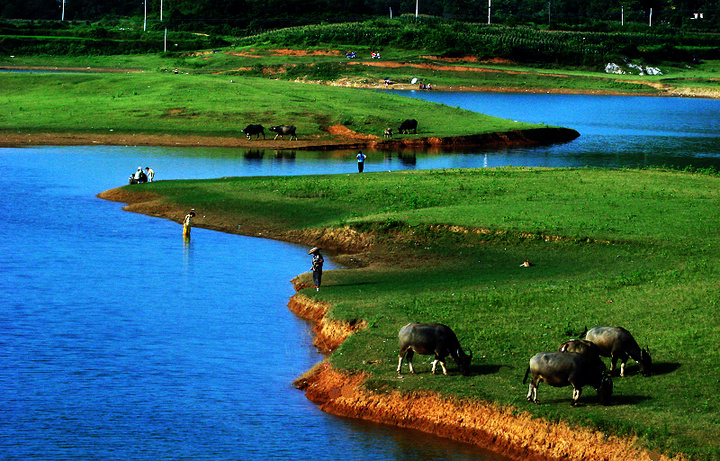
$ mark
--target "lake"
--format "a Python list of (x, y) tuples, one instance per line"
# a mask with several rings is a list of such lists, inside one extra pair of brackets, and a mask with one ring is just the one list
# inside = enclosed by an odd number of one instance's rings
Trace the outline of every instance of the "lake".
[[(293, 380), (323, 358), (312, 346), (311, 327), (288, 311), (286, 302), (294, 292), (289, 280), (311, 266), (307, 247), (262, 239), (237, 236), (195, 228), (190, 243), (183, 242), (179, 223), (121, 211), (121, 204), (96, 199), (97, 193), (124, 184), (138, 166), (152, 166), (157, 180), (233, 176), (345, 173), (355, 171), (354, 152), (282, 152), (233, 149), (118, 147), (51, 147), (0, 149), (0, 166), (12, 179), (0, 184), (4, 205), (0, 221), (0, 289), (4, 295), (0, 319), (0, 447), (3, 459), (194, 459), (346, 459), (350, 460), (503, 459), (481, 449), (391, 427), (338, 418), (322, 413), (291, 385)], [(459, 152), (370, 153), (365, 171), (517, 165), (532, 166), (626, 166), (668, 164), (720, 167), (720, 151), (714, 132), (720, 111), (720, 101), (652, 98), (537, 95), (468, 94), (415, 92), (411, 95), (504, 117), (571, 127), (581, 132), (581, 137), (568, 144), (520, 149), (469, 149)]]

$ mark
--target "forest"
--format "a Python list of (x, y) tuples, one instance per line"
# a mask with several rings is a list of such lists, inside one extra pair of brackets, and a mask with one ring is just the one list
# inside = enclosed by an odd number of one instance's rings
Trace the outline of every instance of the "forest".
[(553, 26), (558, 25), (588, 28), (594, 30), (622, 25), (660, 26), (717, 32), (719, 27), (720, 0), (479, 0), (349, 0), (342, 2), (327, 0), (288, 1), (282, 0), (146, 0), (147, 4), (140, 0), (3, 0), (0, 4), (0, 19), (21, 20), (112, 21), (120, 18), (145, 17), (148, 28), (209, 32), (219, 34), (245, 35), (289, 26), (354, 21), (411, 14), (418, 14), (475, 22), (487, 22), (489, 16), (492, 23), (510, 25), (527, 24)]

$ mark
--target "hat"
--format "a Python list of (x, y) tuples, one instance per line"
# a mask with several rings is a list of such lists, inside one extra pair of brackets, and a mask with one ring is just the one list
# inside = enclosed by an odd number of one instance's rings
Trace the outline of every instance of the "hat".
[(308, 254), (312, 254), (319, 251), (321, 249), (318, 247), (313, 247), (313, 248), (309, 250)]

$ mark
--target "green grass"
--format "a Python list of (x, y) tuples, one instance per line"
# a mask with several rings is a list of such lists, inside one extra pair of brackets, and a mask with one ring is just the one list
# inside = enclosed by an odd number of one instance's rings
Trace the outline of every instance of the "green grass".
[[(370, 327), (350, 337), (329, 359), (336, 367), (370, 373), (369, 389), (410, 391), (427, 388), (451, 396), (489, 400), (545, 418), (593, 427), (607, 433), (636, 436), (644, 446), (670, 453), (683, 452), (695, 459), (720, 459), (720, 406), (718, 402), (720, 359), (717, 343), (720, 333), (720, 288), (717, 283), (720, 258), (716, 247), (720, 236), (720, 176), (656, 170), (538, 169), (502, 168), (332, 175), (307, 177), (237, 178), (213, 180), (156, 182), (139, 188), (126, 186), (126, 192), (154, 192), (179, 205), (203, 210), (203, 215), (261, 222), (279, 231), (345, 226), (377, 236), (385, 244), (374, 250), (383, 254), (384, 265), (327, 272), (321, 292), (309, 291), (305, 295), (332, 303), (331, 318), (368, 320)], [(584, 392), (579, 409), (570, 407), (571, 389), (540, 388), (540, 407), (525, 402), (526, 386), (521, 383), (529, 357), (541, 350), (555, 350), (560, 343), (595, 325), (622, 325), (631, 331), (642, 346), (650, 346), (657, 373), (648, 379), (639, 375), (636, 363), (630, 361), (627, 378), (615, 378), (614, 406), (600, 406), (591, 387)], [(475, 354), (472, 377), (461, 377), (452, 363), (450, 377), (429, 375), (429, 357), (416, 358), (417, 375), (396, 376), (398, 328), (410, 321), (444, 322), (454, 329), (463, 345)], [(488, 233), (463, 233), (462, 229), (487, 229)], [(534, 267), (518, 267), (527, 258)]]
[(3, 72), (0, 76), (0, 103), (5, 109), (0, 114), (0, 129), (16, 132), (103, 133), (189, 134), (215, 136), (243, 136), (240, 130), (250, 123), (261, 123), (266, 126), (289, 123), (297, 125), (299, 137), (327, 137), (326, 128), (333, 125), (343, 125), (362, 133), (380, 134), (386, 126), (395, 126), (406, 117), (420, 120), (419, 134), (425, 136), (453, 136), (530, 128), (537, 126), (508, 121), (438, 104), (424, 102), (368, 90), (352, 91), (340, 88), (263, 79), (209, 75), (177, 75), (170, 73), (17, 74)]

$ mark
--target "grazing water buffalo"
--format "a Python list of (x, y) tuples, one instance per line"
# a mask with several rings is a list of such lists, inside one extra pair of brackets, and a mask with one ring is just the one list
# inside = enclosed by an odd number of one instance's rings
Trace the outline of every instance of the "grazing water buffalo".
[(435, 355), (435, 359), (432, 364), (432, 374), (435, 373), (437, 363), (441, 364), (443, 374), (448, 375), (445, 363), (446, 358), (449, 354), (456, 362), (461, 372), (465, 376), (469, 375), (469, 368), (472, 357), (472, 351), (468, 356), (464, 353), (454, 332), (447, 326), (440, 324), (431, 324), (409, 323), (399, 330), (399, 359), (397, 373), (400, 373), (403, 359), (406, 358), (411, 373), (414, 373), (412, 358), (415, 352), (422, 355)]
[(269, 130), (277, 133), (274, 139), (277, 139), (278, 136), (283, 137), (286, 135), (290, 135), (290, 139), (294, 139), (297, 140), (296, 132), (296, 127), (293, 125), (282, 125), (280, 126), (273, 126), (269, 128)]
[(562, 352), (571, 352), (585, 354), (599, 359), (600, 353), (598, 346), (594, 343), (590, 341), (586, 340), (576, 339), (572, 339), (567, 341), (560, 346), (559, 351)]
[(537, 390), (539, 383), (543, 381), (554, 387), (563, 387), (573, 385), (573, 405), (577, 405), (583, 386), (589, 385), (595, 388), (601, 401), (605, 405), (609, 405), (613, 387), (612, 380), (605, 374), (605, 367), (602, 362), (584, 354), (563, 352), (540, 352), (531, 358), (523, 382), (527, 382), (528, 375), (532, 372), (532, 379), (530, 383), (527, 399), (537, 404)]
[(250, 140), (252, 135), (256, 135), (256, 139), (259, 139), (259, 135), (262, 134), (264, 139), (265, 139), (264, 127), (262, 125), (258, 124), (251, 124), (246, 127), (246, 128), (241, 131), (246, 134), (246, 135), (249, 141)]
[(413, 119), (407, 119), (403, 121), (397, 131), (401, 134), (409, 134), (410, 130), (413, 130), (413, 134), (417, 134), (417, 128), (418, 124), (417, 120)]
[(610, 373), (614, 370), (619, 359), (621, 361), (620, 374), (621, 378), (625, 376), (625, 365), (629, 357), (633, 359), (639, 364), (641, 373), (648, 376), (652, 373), (652, 360), (649, 352), (647, 348), (641, 349), (634, 338), (626, 329), (619, 327), (594, 327), (585, 333), (585, 339), (592, 342), (597, 345), (601, 356), (611, 357), (611, 362)]

